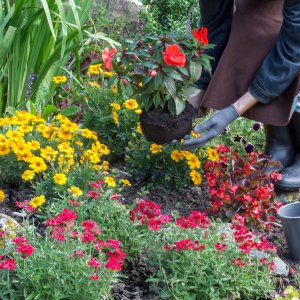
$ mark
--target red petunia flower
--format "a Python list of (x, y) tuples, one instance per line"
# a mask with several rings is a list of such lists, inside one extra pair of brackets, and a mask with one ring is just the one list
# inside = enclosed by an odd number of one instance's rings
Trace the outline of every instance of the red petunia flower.
[(117, 49), (115, 48), (114, 48), (111, 50), (110, 50), (107, 48), (106, 47), (102, 53), (102, 57), (104, 64), (104, 68), (107, 70), (111, 70), (112, 68), (112, 60), (113, 56), (117, 53)]
[(162, 53), (164, 58), (164, 60), (168, 65), (173, 66), (184, 67), (184, 66), (186, 62), (186, 58), (184, 53), (180, 51), (180, 49), (177, 44), (173, 44), (166, 47), (166, 51)]
[(197, 41), (202, 43), (204, 45), (208, 44), (208, 40), (207, 35), (208, 31), (206, 27), (201, 27), (201, 29), (194, 29), (193, 31), (193, 35)]

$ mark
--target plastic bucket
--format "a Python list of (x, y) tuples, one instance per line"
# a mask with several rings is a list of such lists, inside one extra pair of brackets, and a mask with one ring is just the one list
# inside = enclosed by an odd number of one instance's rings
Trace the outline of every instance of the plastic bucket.
[(294, 261), (299, 262), (300, 260), (300, 202), (288, 204), (282, 207), (278, 210), (278, 214), (281, 220), (283, 227), (285, 238), (286, 239), (289, 251), (289, 258)]

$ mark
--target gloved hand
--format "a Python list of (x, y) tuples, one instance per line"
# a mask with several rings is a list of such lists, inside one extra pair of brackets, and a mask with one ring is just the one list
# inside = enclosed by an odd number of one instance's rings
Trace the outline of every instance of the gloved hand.
[(191, 138), (188, 135), (188, 139), (183, 143), (182, 148), (185, 150), (201, 147), (207, 143), (210, 140), (216, 137), (222, 133), (226, 127), (240, 116), (239, 114), (233, 105), (231, 105), (217, 112), (206, 121), (205, 122), (194, 127), (194, 132), (198, 133), (202, 133), (203, 131), (207, 131), (206, 133), (197, 138)]

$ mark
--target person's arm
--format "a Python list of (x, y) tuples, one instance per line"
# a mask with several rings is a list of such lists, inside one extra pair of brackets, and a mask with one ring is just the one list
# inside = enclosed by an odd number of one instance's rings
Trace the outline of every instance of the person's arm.
[(252, 95), (261, 102), (268, 103), (275, 97), (280, 95), (289, 87), (300, 71), (300, 0), (285, 0), (283, 12), (283, 24), (276, 44), (267, 56), (258, 72), (254, 81), (249, 90)]

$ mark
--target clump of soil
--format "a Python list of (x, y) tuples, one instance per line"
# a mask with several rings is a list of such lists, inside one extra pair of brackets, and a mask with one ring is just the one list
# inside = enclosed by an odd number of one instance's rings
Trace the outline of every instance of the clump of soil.
[(140, 117), (141, 127), (145, 137), (148, 141), (159, 144), (164, 144), (172, 142), (173, 140), (177, 140), (181, 139), (186, 135), (190, 134), (192, 129), (193, 113), (193, 106), (186, 102), (186, 106), (184, 111), (178, 115), (173, 115), (169, 112), (167, 107), (158, 109), (153, 109), (142, 113)]

